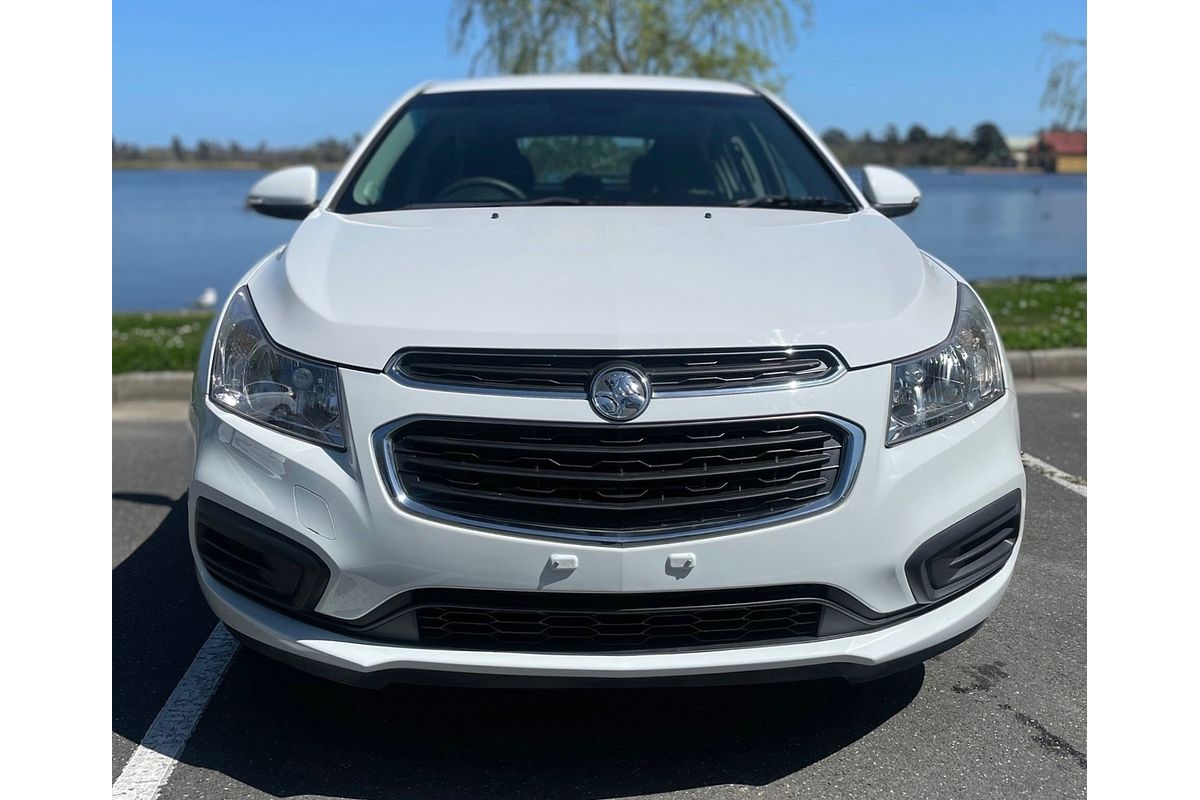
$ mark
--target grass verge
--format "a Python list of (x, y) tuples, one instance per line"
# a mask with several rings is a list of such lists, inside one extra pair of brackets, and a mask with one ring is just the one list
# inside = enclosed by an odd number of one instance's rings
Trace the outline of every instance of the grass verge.
[(1007, 350), (1030, 350), (1087, 346), (1087, 278), (1056, 278), (1052, 279), (1022, 279), (973, 283), (993, 318)]
[(112, 370), (114, 374), (135, 371), (194, 370), (204, 338), (213, 316), (212, 312), (183, 311), (175, 312), (112, 313)]
[[(976, 283), (976, 287), (996, 322), (1006, 347), (1011, 350), (1086, 347), (1086, 278), (1063, 279), (1024, 279)], [(114, 374), (135, 371), (192, 370), (195, 366), (204, 338), (213, 316), (211, 312), (174, 312), (114, 313), (112, 328), (112, 368)]]

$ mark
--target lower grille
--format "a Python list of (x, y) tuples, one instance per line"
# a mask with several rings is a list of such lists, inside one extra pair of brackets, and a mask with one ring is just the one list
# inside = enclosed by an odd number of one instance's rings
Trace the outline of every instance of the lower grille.
[(822, 606), (813, 602), (785, 601), (759, 604), (632, 610), (511, 610), (448, 606), (421, 607), (417, 612), (420, 642), (432, 646), (474, 649), (495, 648), (544, 652), (591, 652), (688, 648), (816, 637)]
[(602, 541), (638, 541), (705, 530), (739, 527), (825, 508), (843, 495), (853, 474), (860, 433), (824, 416), (807, 415), (758, 419), (627, 425), (476, 421), (468, 419), (418, 419), (387, 433), (382, 447), (397, 497), (411, 509), (486, 526)]

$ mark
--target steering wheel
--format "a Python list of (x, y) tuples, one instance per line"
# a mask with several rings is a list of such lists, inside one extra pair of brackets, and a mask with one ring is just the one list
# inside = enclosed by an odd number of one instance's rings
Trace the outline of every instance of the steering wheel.
[[(464, 197), (456, 198), (452, 196), (464, 189), (475, 188), (488, 188), (499, 191), (505, 196), (501, 199), (524, 200), (528, 199), (526, 194), (513, 184), (498, 178), (487, 176), (474, 176), (461, 179), (452, 183), (441, 190), (435, 200), (440, 201), (457, 199), (470, 200), (480, 198)], [(484, 200), (495, 199), (485, 197)]]

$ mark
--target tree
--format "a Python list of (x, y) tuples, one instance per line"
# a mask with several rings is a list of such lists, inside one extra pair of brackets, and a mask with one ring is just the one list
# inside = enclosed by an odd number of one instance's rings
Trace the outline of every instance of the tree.
[(906, 141), (909, 145), (924, 145), (929, 139), (929, 135), (927, 130), (919, 124), (913, 124), (907, 132)]
[(976, 162), (989, 165), (1000, 165), (1008, 162), (1011, 157), (1008, 147), (1000, 130), (994, 123), (985, 122), (976, 126), (973, 131), (971, 145), (972, 154)]
[(136, 160), (141, 159), (143, 155), (141, 149), (137, 144), (118, 141), (114, 136), (112, 142), (112, 154), (113, 160)]
[(184, 161), (186, 157), (186, 151), (180, 137), (176, 135), (172, 137), (170, 144), (170, 149), (174, 160), (178, 162)]
[(845, 147), (850, 141), (848, 136), (842, 129), (836, 128), (830, 128), (823, 133), (821, 137), (825, 144), (831, 148)]
[(1086, 125), (1086, 88), (1087, 78), (1086, 55), (1086, 38), (1073, 38), (1054, 32), (1048, 32), (1043, 38), (1051, 55), (1051, 66), (1040, 104), (1041, 110), (1053, 110), (1056, 114), (1055, 123), (1065, 128), (1076, 128)]
[(811, 25), (813, 0), (553, 0), (455, 0), (453, 49), (458, 53), (468, 49), (478, 28), (483, 39), (473, 53), (471, 71), (481, 68), (502, 73), (528, 73), (570, 70), (585, 72), (682, 75), (778, 83), (771, 51), (795, 43), (793, 8), (800, 12), (802, 25)]
[(898, 127), (894, 124), (888, 124), (884, 130), (883, 145), (882, 151), (883, 155), (883, 163), (890, 165), (898, 165), (900, 158), (900, 152), (901, 142)]

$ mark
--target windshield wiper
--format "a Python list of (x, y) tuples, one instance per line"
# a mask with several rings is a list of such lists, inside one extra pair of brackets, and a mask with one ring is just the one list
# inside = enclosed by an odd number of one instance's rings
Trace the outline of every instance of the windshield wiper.
[(504, 205), (577, 205), (594, 204), (594, 201), (588, 201), (577, 197), (567, 196), (551, 196), (547, 197), (524, 200), (505, 202)]
[(776, 194), (765, 194), (756, 197), (743, 199), (735, 201), (734, 205), (738, 207), (754, 207), (828, 211), (836, 213), (841, 212), (851, 212), (857, 209), (854, 204), (844, 201), (814, 196), (793, 197), (788, 195)]
[(597, 202), (568, 196), (554, 196), (549, 197), (530, 199), (524, 199), (476, 201), (451, 201), (416, 203), (402, 205), (390, 210), (423, 209), (452, 208), (499, 208), (520, 206), (553, 205), (593, 205)]

